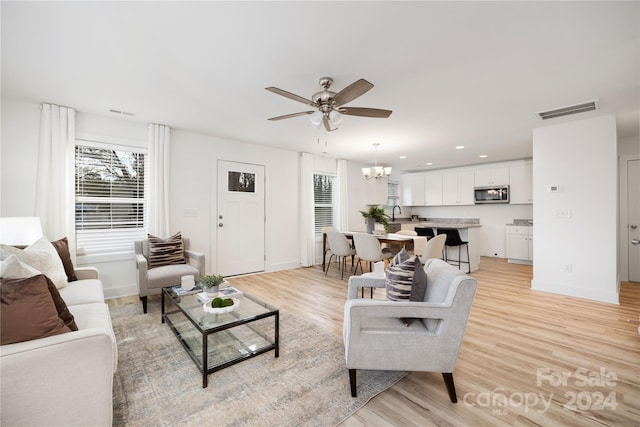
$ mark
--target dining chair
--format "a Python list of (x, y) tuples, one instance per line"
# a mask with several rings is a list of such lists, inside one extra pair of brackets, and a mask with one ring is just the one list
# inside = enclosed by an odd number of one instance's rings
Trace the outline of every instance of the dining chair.
[[(323, 255), (323, 266), (324, 266), (326, 262), (326, 258), (327, 254), (331, 254), (331, 246), (327, 236), (326, 246)], [(325, 234), (329, 232), (330, 231), (339, 231), (334, 227), (332, 226), (322, 227), (322, 232)], [(328, 265), (326, 268), (328, 269)]]
[(373, 235), (366, 233), (353, 233), (353, 239), (355, 247), (355, 251), (358, 259), (355, 269), (356, 274), (359, 265), (362, 273), (363, 271), (361, 261), (369, 262), (369, 269), (371, 272), (371, 264), (379, 261), (383, 261), (393, 257), (393, 253), (387, 250), (383, 250), (378, 238)]
[[(461, 263), (465, 263), (469, 266), (467, 273), (470, 273), (470, 260), (469, 255), (468, 242), (461, 239), (458, 229), (438, 229), (438, 235), (442, 234), (446, 235), (444, 256), (444, 260), (449, 263), (456, 263), (459, 269), (461, 267)], [(450, 259), (448, 256), (448, 247), (458, 247), (458, 259)], [(462, 246), (466, 246), (467, 259), (466, 261), (461, 259), (461, 250)]]
[[(436, 258), (440, 259), (443, 258), (443, 251), (446, 239), (446, 234), (441, 234), (437, 236), (432, 238), (425, 242), (425, 244), (422, 249), (419, 255), (419, 258), (422, 264), (425, 264), (428, 259)], [(422, 237), (425, 239), (427, 237)]]
[(331, 254), (325, 271), (325, 275), (327, 274), (330, 267), (332, 258), (335, 256), (339, 263), (341, 271), (341, 279), (343, 279), (346, 268), (346, 261), (347, 257), (356, 255), (356, 251), (351, 246), (346, 236), (338, 231), (327, 231), (327, 237), (329, 245), (331, 249)]

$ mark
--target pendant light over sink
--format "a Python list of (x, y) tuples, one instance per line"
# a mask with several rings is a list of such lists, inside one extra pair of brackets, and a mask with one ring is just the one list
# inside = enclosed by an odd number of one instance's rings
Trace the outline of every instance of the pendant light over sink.
[(381, 144), (377, 143), (374, 143), (374, 168), (366, 167), (368, 168), (362, 168), (362, 173), (364, 178), (367, 179), (373, 178), (378, 179), (387, 176), (391, 174), (392, 167), (378, 166), (377, 163), (377, 147)]

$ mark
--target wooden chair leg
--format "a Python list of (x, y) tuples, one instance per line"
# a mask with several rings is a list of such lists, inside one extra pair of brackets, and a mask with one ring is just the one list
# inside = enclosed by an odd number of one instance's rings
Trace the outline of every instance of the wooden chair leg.
[(452, 373), (442, 373), (442, 374), (450, 399), (452, 403), (457, 403), (457, 399), (453, 377)]
[(142, 303), (143, 309), (143, 313), (147, 314), (147, 296), (141, 296), (140, 299)]
[(349, 369), (349, 375), (350, 381), (351, 393), (352, 397), (357, 397), (356, 384), (356, 369)]

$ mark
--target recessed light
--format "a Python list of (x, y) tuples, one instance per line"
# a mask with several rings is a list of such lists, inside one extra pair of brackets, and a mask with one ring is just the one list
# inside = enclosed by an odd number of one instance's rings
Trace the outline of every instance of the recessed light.
[(405, 159), (408, 157), (405, 155), (403, 155), (398, 157), (401, 159)]
[(431, 162), (426, 163), (427, 166), (430, 166), (434, 164)]
[(478, 156), (481, 158), (485, 158), (489, 157), (485, 154)]
[(463, 149), (466, 148), (462, 145), (457, 146), (455, 148), (459, 150), (459, 149)]

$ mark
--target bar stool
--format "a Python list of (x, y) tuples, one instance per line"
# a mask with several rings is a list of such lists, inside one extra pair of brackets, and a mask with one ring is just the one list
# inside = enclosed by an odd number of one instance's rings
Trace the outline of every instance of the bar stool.
[[(446, 236), (444, 252), (445, 256), (445, 261), (449, 263), (457, 263), (458, 268), (460, 268), (462, 263), (468, 264), (468, 269), (467, 273), (470, 273), (470, 260), (469, 255), (468, 242), (462, 240), (459, 233), (458, 229), (438, 229), (438, 234), (445, 234)], [(448, 259), (448, 247), (458, 247), (458, 259)], [(462, 245), (466, 247), (467, 257), (467, 261), (461, 260), (461, 249)]]
[(429, 238), (434, 237), (435, 235), (432, 227), (415, 227), (414, 229), (416, 232), (418, 236), (425, 236)]

